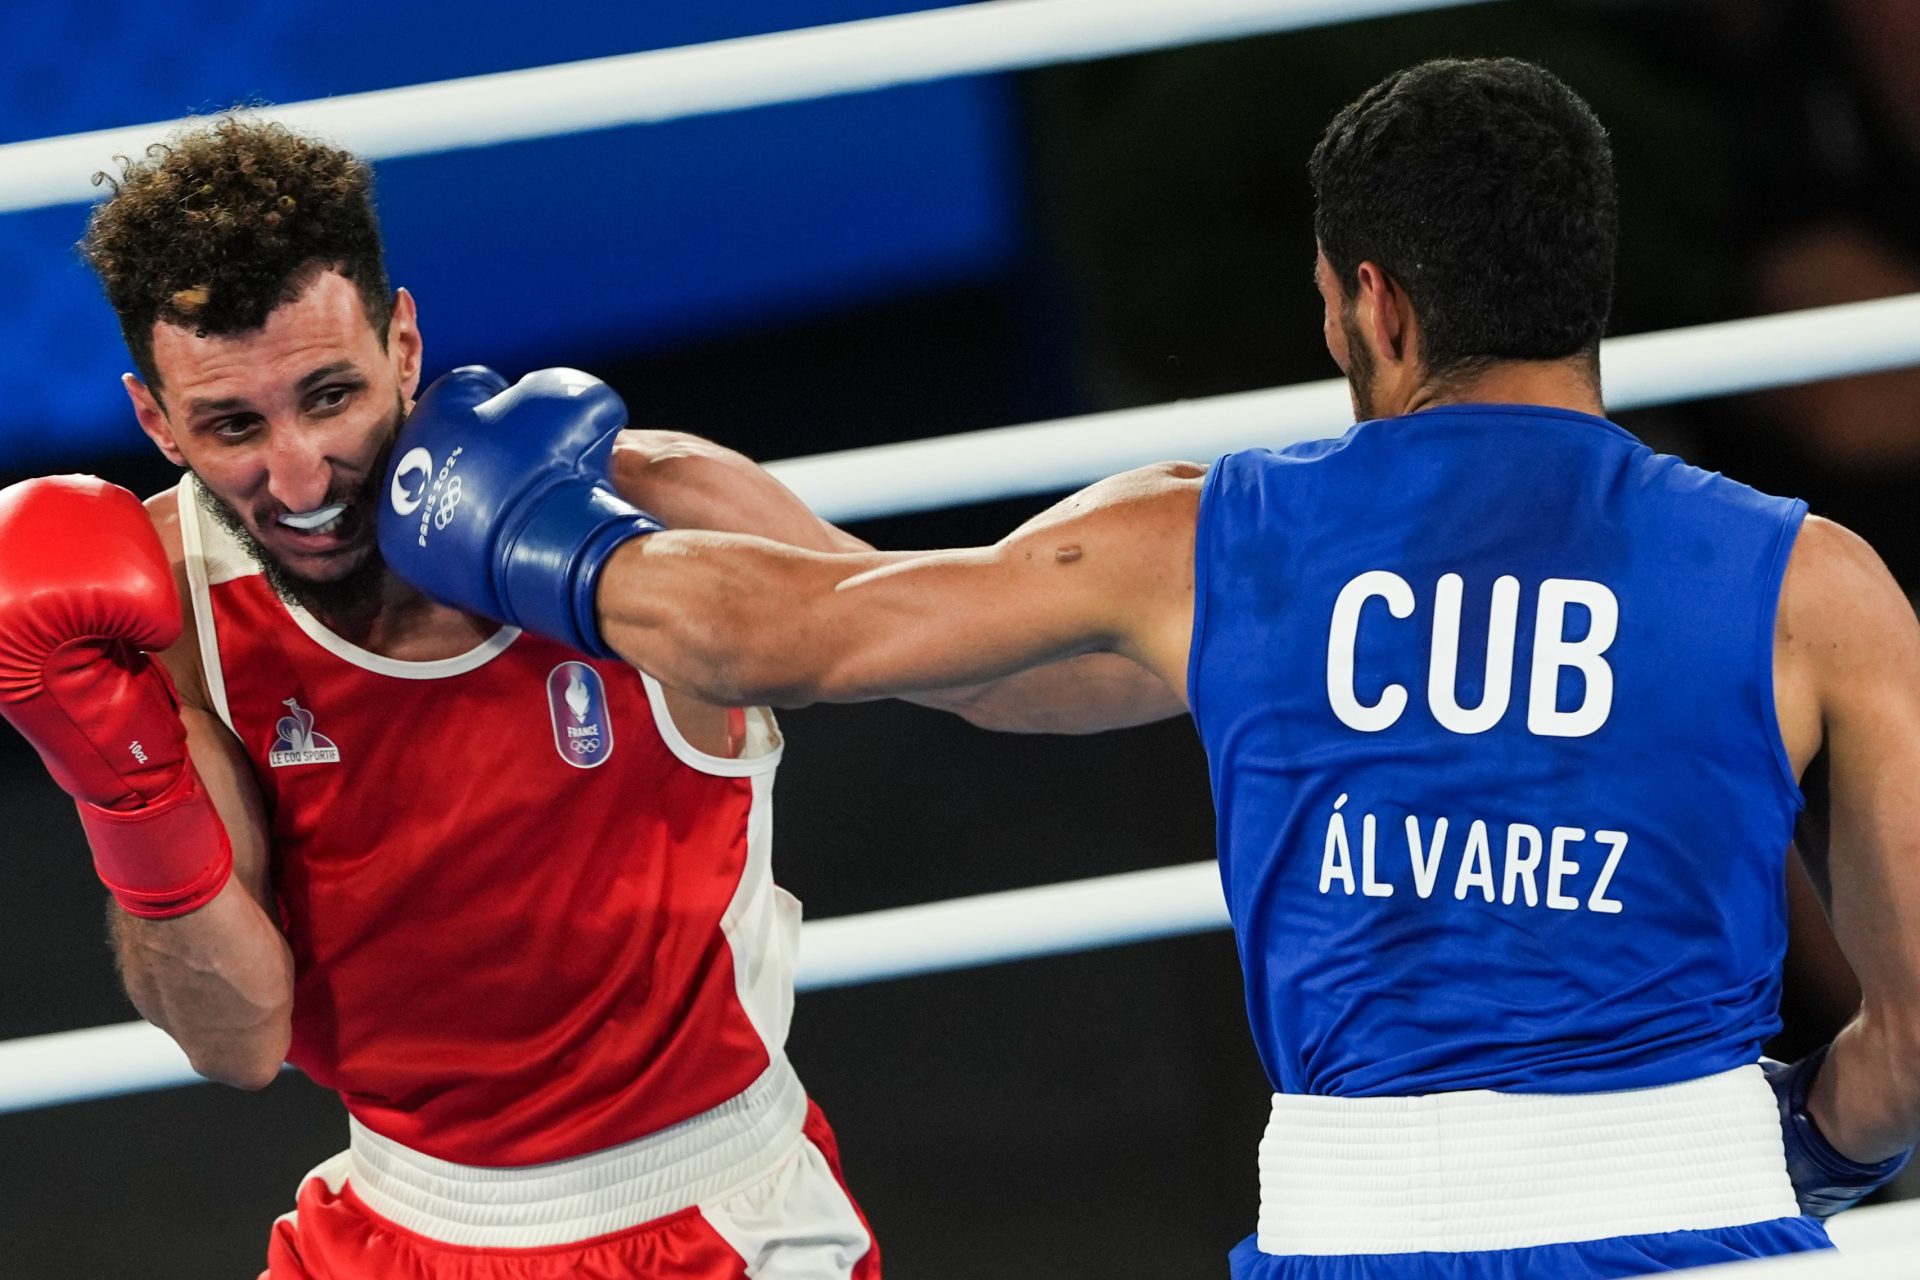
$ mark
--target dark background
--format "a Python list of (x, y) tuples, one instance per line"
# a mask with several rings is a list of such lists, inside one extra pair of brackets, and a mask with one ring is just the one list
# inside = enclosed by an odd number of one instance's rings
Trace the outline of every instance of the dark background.
[[(738, 173), (873, 192), (885, 215), (816, 207), (806, 235), (777, 191), (735, 233), (770, 239), (746, 255), (654, 227), (697, 212), (687, 192), (667, 192), (631, 221), (643, 302), (571, 295), (535, 317), (555, 267), (541, 258), (416, 260), (421, 291), (432, 371), (481, 356), (513, 371), (557, 361), (586, 365), (621, 389), (641, 424), (683, 427), (768, 458), (1324, 377), (1304, 158), (1332, 112), (1387, 71), (1426, 56), (1511, 53), (1544, 61), (1587, 96), (1614, 133), (1625, 223), (1616, 333), (1920, 289), (1914, 174), (1920, 171), (1920, 8), (1895, 1), (1492, 4), (984, 80), (948, 99), (850, 98), (936, 131), (884, 143), (866, 115), (747, 112), (673, 136), (663, 167), (734, 145), (761, 159)], [(802, 997), (791, 1055), (839, 1130), (850, 1176), (899, 1278), (1224, 1275), (1224, 1252), (1254, 1225), (1256, 1145), (1268, 1092), (1250, 1048), (1230, 938), (1222, 933)], [(889, 704), (786, 713), (776, 866), (814, 918), (1207, 857), (1213, 837), (1203, 758), (1184, 721), (1090, 739), (997, 738), (931, 712)], [(293, 1075), (256, 1096), (203, 1086), (0, 1117), (0, 1277), (251, 1277), (302, 1173), (345, 1143), (338, 1103)], [(1798, 493), (1872, 539), (1910, 588), (1920, 581), (1913, 498), (1920, 475), (1920, 384), (1906, 372), (1625, 417), (1652, 442), (1771, 490)], [(104, 910), (71, 809), (15, 735), (0, 731), (0, 1038), (128, 1019), (104, 942)], [(66, 381), (124, 356), (97, 348), (104, 304), (66, 300), (74, 341), (0, 354), (0, 387), (43, 416), (0, 416), (8, 476), (79, 467), (147, 492), (173, 478), (95, 381), (69, 397)], [(485, 205), (463, 175), (552, 163), (537, 144), (381, 167), (390, 238), (417, 256), (441, 228), (434, 190)], [(1832, 1033), (1853, 998), (1816, 931), (1801, 930), (1779, 1052), (1791, 1056)], [(886, 547), (990, 541), (1043, 503), (1035, 499), (865, 524), (857, 532)], [(53, 298), (69, 279), (80, 208), (0, 219), (0, 242)], [(742, 26), (661, 30), (523, 58), (582, 56), (881, 11), (847, 3), (773, 20), (743, 4), (713, 7)], [(12, 138), (158, 117), (204, 103), (190, 95), (116, 116), (16, 121)], [(458, 288), (530, 316), (528, 341), (476, 329)], [(540, 246), (567, 240), (565, 213), (516, 208), (513, 239)], [(317, 56), (280, 98), (379, 84), (360, 69), (336, 85)], [(566, 145), (667, 147), (623, 130)], [(896, 249), (859, 263), (877, 218)], [(809, 274), (789, 261), (817, 250), (837, 269)], [(1822, 801), (1812, 784), (1808, 841), (1818, 849)], [(195, 88), (221, 102), (261, 87)], [(840, 143), (806, 162), (823, 129)]]

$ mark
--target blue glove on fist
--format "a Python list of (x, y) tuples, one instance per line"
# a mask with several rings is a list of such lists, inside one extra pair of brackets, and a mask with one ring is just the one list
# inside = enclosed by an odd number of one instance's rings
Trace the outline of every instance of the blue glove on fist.
[(1806, 1108), (1812, 1084), (1830, 1046), (1824, 1046), (1789, 1066), (1762, 1061), (1779, 1102), (1788, 1174), (1803, 1213), (1822, 1220), (1849, 1207), (1899, 1174), (1913, 1153), (1907, 1152), (1872, 1165), (1859, 1164), (1838, 1152), (1818, 1129)]
[(589, 375), (565, 368), (534, 371), (512, 387), (491, 369), (471, 365), (444, 374), (422, 394), (397, 436), (378, 525), (378, 542), (387, 563), (402, 579), (441, 602), (534, 632), (591, 655), (615, 657), (601, 637), (595, 610), (596, 587), (607, 560), (619, 544), (662, 528), (659, 523), (612, 492), (607, 476), (615, 437), (628, 421), (625, 406), (614, 390)]

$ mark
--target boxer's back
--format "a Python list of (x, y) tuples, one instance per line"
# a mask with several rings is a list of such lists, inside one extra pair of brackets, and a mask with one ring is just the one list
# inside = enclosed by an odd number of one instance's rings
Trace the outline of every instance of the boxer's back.
[(191, 478), (179, 490), (182, 537), (211, 703), (244, 746), (267, 805), (280, 914), (297, 962), (292, 1062), (341, 1094), (354, 1116), (377, 1133), (439, 1158), (475, 1165), (534, 1165), (615, 1146), (683, 1121), (741, 1093), (783, 1052), (799, 911), (770, 880), (770, 789), (778, 756), (767, 721), (741, 760), (702, 755), (675, 730), (659, 686), (616, 662), (589, 661), (546, 640), (505, 631), (459, 659), (402, 664), (353, 648), (282, 604), (243, 549), (198, 509)]
[(1233, 455), (1215, 466), (1201, 503), (1190, 698), (1212, 765), (1226, 884), (1244, 966), (1255, 1039), (1279, 1091), (1372, 1097), (1470, 1089), (1586, 1093), (1671, 1083), (1750, 1064), (1773, 1029), (1784, 931), (1783, 858), (1800, 801), (1773, 717), (1774, 603), (1804, 505), (1768, 497), (1650, 451), (1615, 426), (1583, 414), (1533, 407), (1454, 406), (1360, 426), (1337, 442)]

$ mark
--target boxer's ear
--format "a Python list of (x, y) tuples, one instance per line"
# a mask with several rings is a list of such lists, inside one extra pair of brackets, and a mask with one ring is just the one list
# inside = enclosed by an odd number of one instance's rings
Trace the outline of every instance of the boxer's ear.
[(132, 403), (139, 426), (145, 434), (175, 466), (185, 467), (187, 463), (175, 440), (171, 426), (157, 395), (133, 373), (123, 373), (121, 381)]
[(417, 306), (411, 293), (403, 287), (396, 290), (389, 322), (386, 346), (402, 399), (410, 403), (418, 392), (423, 358), (423, 342), (418, 323)]

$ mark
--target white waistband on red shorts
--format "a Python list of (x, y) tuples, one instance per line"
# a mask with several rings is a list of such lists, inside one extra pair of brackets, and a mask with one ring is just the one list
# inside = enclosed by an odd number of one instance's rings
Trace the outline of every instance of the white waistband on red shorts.
[(800, 1144), (807, 1103), (803, 1087), (784, 1057), (777, 1058), (750, 1087), (734, 1098), (688, 1120), (635, 1141), (579, 1157), (536, 1166), (495, 1168), (461, 1165), (428, 1156), (378, 1135), (351, 1118), (346, 1180), (354, 1193), (373, 1213), (409, 1231), (446, 1244), (495, 1248), (534, 1248), (577, 1242), (620, 1231), (724, 1196), (774, 1169)]
[(1340, 1255), (1512, 1249), (1621, 1236), (1736, 1226), (1799, 1215), (1786, 1170), (1777, 1103), (1757, 1064), (1675, 1085), (1619, 1092), (1559, 1095), (1467, 1091), (1398, 1098), (1346, 1098), (1276, 1095), (1260, 1152), (1259, 1250), (1276, 1255)]

